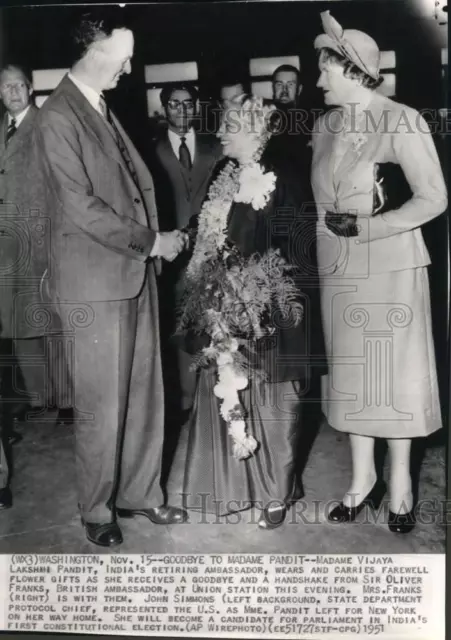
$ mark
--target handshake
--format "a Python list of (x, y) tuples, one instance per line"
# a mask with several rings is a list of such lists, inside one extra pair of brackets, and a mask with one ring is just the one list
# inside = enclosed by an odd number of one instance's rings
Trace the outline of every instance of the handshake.
[(184, 232), (177, 229), (169, 232), (159, 232), (155, 244), (152, 256), (162, 258), (171, 263), (182, 251), (188, 247), (189, 241), (188, 235)]

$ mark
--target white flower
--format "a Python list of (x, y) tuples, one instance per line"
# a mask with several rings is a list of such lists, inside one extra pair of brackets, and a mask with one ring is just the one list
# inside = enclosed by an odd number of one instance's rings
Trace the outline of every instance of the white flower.
[(275, 174), (271, 172), (264, 173), (261, 166), (257, 163), (253, 163), (242, 168), (239, 177), (239, 190), (234, 199), (237, 202), (250, 203), (255, 210), (263, 209), (267, 203), (271, 194), (275, 188), (276, 178)]

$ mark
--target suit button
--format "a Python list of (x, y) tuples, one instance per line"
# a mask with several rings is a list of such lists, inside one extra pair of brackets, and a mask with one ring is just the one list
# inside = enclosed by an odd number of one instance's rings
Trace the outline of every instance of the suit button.
[(138, 198), (134, 198), (134, 202), (137, 204), (138, 204), (142, 201)]
[(5, 170), (3, 169), (0, 170), (0, 175), (1, 175), (5, 174)]
[(4, 203), (4, 199), (2, 198), (0, 198), (0, 204), (3, 204)]

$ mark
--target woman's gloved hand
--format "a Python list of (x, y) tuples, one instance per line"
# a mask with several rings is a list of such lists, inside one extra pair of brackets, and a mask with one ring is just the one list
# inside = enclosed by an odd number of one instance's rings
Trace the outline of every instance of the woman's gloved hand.
[(355, 237), (359, 235), (359, 230), (357, 224), (357, 215), (348, 213), (340, 214), (327, 211), (325, 219), (326, 225), (330, 231), (332, 231), (335, 235), (343, 237)]

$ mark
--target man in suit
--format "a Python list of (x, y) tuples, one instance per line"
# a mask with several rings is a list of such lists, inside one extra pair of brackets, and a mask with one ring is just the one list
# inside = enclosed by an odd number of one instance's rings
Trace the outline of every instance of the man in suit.
[[(162, 90), (160, 98), (165, 112), (167, 126), (154, 142), (153, 162), (160, 227), (166, 229), (172, 228), (183, 229), (188, 225), (190, 218), (200, 212), (214, 168), (222, 155), (221, 145), (215, 136), (195, 131), (193, 124), (197, 116), (198, 93), (192, 86), (180, 84), (167, 87)], [(170, 399), (175, 421), (182, 422), (192, 404), (195, 385), (195, 373), (190, 369), (191, 357), (182, 350), (171, 345), (170, 338), (175, 329), (177, 302), (179, 298), (182, 274), (189, 258), (187, 253), (180, 255), (171, 265), (165, 265), (161, 279), (162, 325), (165, 329), (164, 338), (164, 368), (167, 382), (173, 390), (177, 388), (181, 393), (173, 395)], [(180, 399), (179, 407), (175, 407), (174, 396)]]
[[(14, 64), (10, 64), (0, 69), (0, 98), (6, 110), (5, 116), (0, 124), (0, 190), (1, 224), (0, 265), (2, 274), (0, 280), (0, 347), (3, 361), (2, 395), (8, 399), (2, 408), (3, 421), (7, 423), (20, 416), (26, 405), (25, 398), (34, 410), (31, 415), (39, 415), (42, 420), (42, 411), (50, 398), (51, 376), (49, 364), (47, 344), (44, 338), (42, 326), (34, 326), (31, 310), (39, 301), (39, 282), (47, 266), (48, 236), (49, 228), (41, 210), (41, 184), (34, 173), (30, 158), (32, 132), (38, 110), (32, 103), (32, 88), (30, 78), (24, 69)], [(18, 373), (21, 374), (26, 393), (22, 403), (17, 397)], [(70, 418), (70, 410), (60, 411), (60, 421)]]
[(76, 406), (86, 417), (76, 424), (76, 462), (79, 508), (88, 539), (98, 545), (111, 546), (122, 543), (122, 534), (115, 517), (143, 516), (155, 524), (168, 524), (182, 520), (184, 513), (164, 506), (160, 481), (164, 424), (163, 387), (161, 365), (156, 276), (160, 258), (172, 261), (183, 248), (184, 240), (180, 231), (159, 233), (152, 176), (118, 120), (106, 103), (103, 92), (115, 88), (121, 76), (130, 73), (134, 46), (133, 33), (121, 23), (88, 15), (83, 17), (74, 34), (78, 52), (76, 62), (40, 110), (35, 127), (35, 157), (42, 162), (48, 211), (52, 216), (51, 271), (46, 282), (47, 296), (57, 312), (66, 335), (74, 335), (74, 379)]
[(297, 68), (291, 65), (283, 64), (276, 68), (272, 76), (272, 101), (277, 107), (276, 131), (269, 141), (266, 152), (269, 157), (273, 156), (284, 175), (296, 208), (292, 231), (293, 236), (300, 239), (295, 251), (295, 259), (301, 262), (300, 267), (304, 267), (307, 274), (303, 277), (304, 292), (304, 324), (308, 329), (307, 337), (312, 358), (311, 373), (306, 399), (303, 423), (303, 436), (299, 441), (298, 465), (299, 481), (310, 450), (322, 421), (321, 402), (321, 375), (327, 372), (320, 308), (318, 270), (315, 239), (317, 214), (310, 183), (311, 159), (311, 149), (309, 145), (309, 115), (306, 110), (300, 108), (300, 99), (303, 89), (301, 74)]

